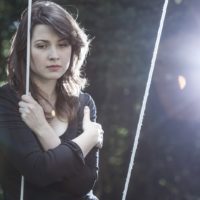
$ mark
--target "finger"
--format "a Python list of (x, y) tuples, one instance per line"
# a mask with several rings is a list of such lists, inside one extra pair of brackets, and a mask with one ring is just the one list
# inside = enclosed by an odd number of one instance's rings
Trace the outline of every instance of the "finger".
[(28, 95), (22, 95), (21, 98), (22, 101), (28, 103), (30, 102), (30, 99)]
[(19, 111), (21, 114), (24, 113), (25, 113), (25, 108), (21, 108), (20, 106)]
[(103, 144), (99, 143), (95, 146), (100, 149), (103, 147)]
[(21, 101), (17, 104), (20, 105), (18, 106), (22, 108), (27, 107), (27, 103), (23, 102), (25, 101)]
[(35, 101), (31, 95), (30, 92), (27, 96), (26, 94), (21, 96), (21, 99), (25, 102), (30, 103), (33, 102), (31, 103), (35, 102)]
[(19, 108), (23, 108), (29, 110), (33, 110), (34, 108), (34, 104), (21, 101), (18, 103), (19, 107)]
[(98, 129), (99, 127), (99, 130), (103, 131), (102, 126), (101, 124), (97, 123), (96, 122)]
[(28, 107), (22, 107), (24, 108), (19, 108), (19, 112), (23, 114), (23, 113), (28, 114), (31, 112), (30, 108)]
[(26, 113), (22, 113), (21, 116), (22, 120), (24, 121), (26, 117)]
[(103, 135), (101, 138), (100, 136), (96, 145), (96, 147), (101, 149), (103, 146)]
[(31, 111), (29, 107), (21, 107), (20, 106), (19, 111), (21, 114), (24, 113), (29, 114)]
[(84, 110), (83, 123), (86, 123), (91, 121), (90, 118), (90, 110), (88, 106), (86, 106), (85, 105)]
[(98, 133), (102, 135), (104, 134), (104, 132), (102, 128), (98, 130)]

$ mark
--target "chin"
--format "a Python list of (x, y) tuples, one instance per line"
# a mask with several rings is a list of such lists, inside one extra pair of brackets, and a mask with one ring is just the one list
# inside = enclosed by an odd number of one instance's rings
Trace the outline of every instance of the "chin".
[(53, 74), (45, 77), (47, 78), (45, 79), (56, 80), (60, 79), (63, 75), (64, 74), (62, 74)]

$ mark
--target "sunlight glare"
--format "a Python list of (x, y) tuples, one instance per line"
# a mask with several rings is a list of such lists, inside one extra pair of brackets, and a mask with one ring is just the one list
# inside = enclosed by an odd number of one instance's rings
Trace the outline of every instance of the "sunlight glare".
[(179, 74), (178, 79), (179, 88), (182, 90), (185, 88), (186, 84), (186, 78), (184, 76), (180, 75)]

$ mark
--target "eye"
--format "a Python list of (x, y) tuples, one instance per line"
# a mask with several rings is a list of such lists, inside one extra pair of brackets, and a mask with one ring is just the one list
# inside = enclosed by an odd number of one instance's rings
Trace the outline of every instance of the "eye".
[(61, 47), (65, 47), (69, 46), (69, 43), (67, 42), (63, 42), (65, 43), (60, 43), (59, 46)]
[(46, 49), (47, 48), (47, 44), (36, 44), (36, 47), (39, 49)]
[(62, 48), (68, 47), (70, 44), (68, 40), (67, 39), (63, 39), (58, 42), (58, 46)]

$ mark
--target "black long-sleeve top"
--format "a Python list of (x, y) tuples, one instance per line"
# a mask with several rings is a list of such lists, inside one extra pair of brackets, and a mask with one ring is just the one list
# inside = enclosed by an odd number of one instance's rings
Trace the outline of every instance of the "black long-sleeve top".
[(20, 99), (17, 96), (15, 91), (7, 84), (0, 88), (0, 179), (4, 194), (4, 200), (17, 200), (20, 198), (21, 176), (22, 174), (25, 179), (24, 194), (24, 200), (83, 200), (87, 196), (86, 194), (92, 189), (97, 178), (98, 162), (98, 151), (95, 147), (84, 159), (81, 149), (76, 143), (72, 142), (72, 139), (78, 136), (82, 131), (82, 126), (83, 110), (86, 105), (90, 107), (92, 121), (96, 121), (96, 110), (94, 102), (89, 94), (83, 93), (80, 94), (79, 99), (80, 105), (76, 119), (69, 123), (68, 127), (64, 134), (60, 137), (61, 141), (61, 144), (55, 148), (47, 151), (44, 151), (37, 138), (21, 119), (18, 109), (18, 103)]

